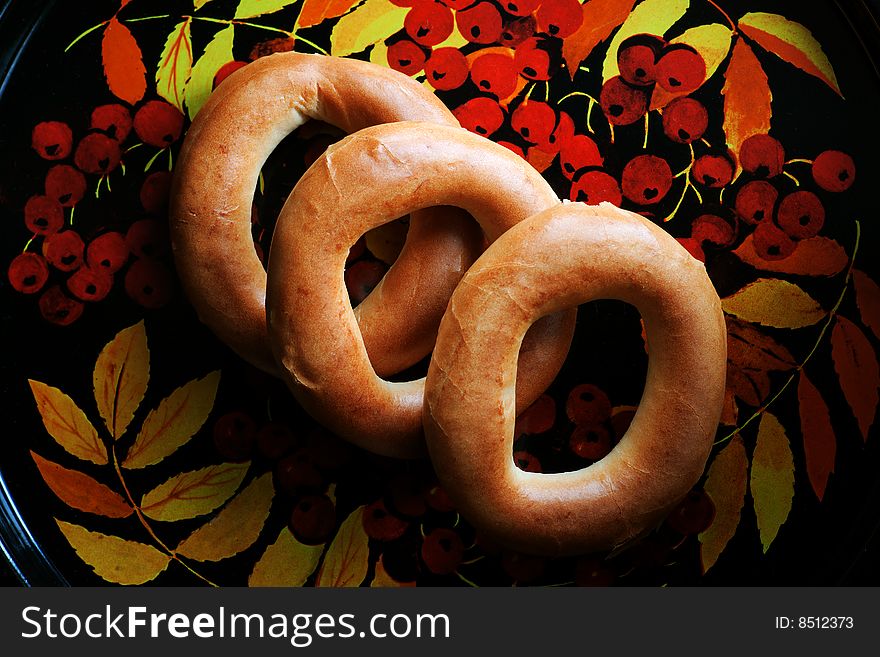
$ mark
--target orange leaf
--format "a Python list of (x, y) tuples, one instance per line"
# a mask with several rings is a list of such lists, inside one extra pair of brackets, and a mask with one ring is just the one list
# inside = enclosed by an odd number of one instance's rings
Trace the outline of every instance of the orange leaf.
[(582, 61), (587, 58), (597, 45), (607, 39), (615, 28), (621, 25), (628, 16), (634, 5), (636, 0), (592, 0), (582, 5), (583, 21), (577, 31), (563, 40), (562, 49), (562, 54), (571, 77), (573, 80)]
[(149, 378), (149, 353), (143, 321), (118, 333), (111, 342), (106, 345), (98, 357), (93, 374), (93, 384), (98, 410), (113, 438), (118, 439), (125, 431), (141, 401), (146, 391)]
[(543, 173), (546, 169), (550, 167), (556, 157), (556, 153), (550, 153), (543, 151), (536, 146), (532, 146), (527, 150), (526, 159), (532, 167), (536, 169), (538, 172)]
[(844, 395), (854, 413), (864, 440), (867, 440), (869, 430), (874, 421), (880, 394), (880, 370), (874, 349), (865, 335), (854, 323), (838, 315), (832, 334), (832, 356)]
[(738, 409), (736, 403), (736, 395), (733, 387), (729, 383), (725, 390), (725, 394), (722, 408), (722, 412), (720, 420), (720, 424), (724, 426), (736, 426), (738, 422)]
[(849, 258), (844, 248), (834, 240), (819, 236), (801, 240), (792, 254), (780, 260), (766, 260), (759, 257), (754, 248), (753, 235), (749, 235), (734, 252), (743, 262), (759, 270), (798, 275), (831, 277), (844, 270), (848, 264)]
[(268, 547), (253, 569), (247, 584), (252, 587), (302, 587), (318, 565), (323, 552), (324, 544), (314, 545), (306, 545), (298, 541), (285, 525), (274, 543)]
[(30, 386), (45, 428), (55, 441), (71, 454), (79, 458), (101, 465), (108, 463), (107, 449), (99, 438), (97, 432), (82, 410), (75, 404), (71, 398), (58, 389), (33, 380), (28, 380)]
[(358, 0), (305, 0), (301, 9), (297, 24), (299, 28), (305, 28), (320, 24), (324, 20), (338, 17), (344, 14), (360, 1)]
[(104, 72), (110, 91), (121, 100), (133, 105), (142, 99), (146, 91), (146, 70), (142, 60), (142, 53), (136, 41), (128, 28), (116, 19), (111, 18), (104, 32), (102, 43), (102, 57)]
[(825, 317), (826, 313), (817, 302), (798, 286), (782, 279), (761, 278), (722, 300), (722, 307), (726, 313), (747, 321), (771, 327), (794, 329), (813, 325)]
[(725, 74), (725, 82), (722, 92), (724, 99), (724, 128), (727, 144), (734, 153), (738, 154), (742, 144), (749, 136), (769, 133), (772, 115), (772, 95), (766, 74), (750, 46), (739, 38), (733, 48), (733, 52)]
[(400, 582), (391, 577), (386, 570), (384, 566), (383, 558), (381, 555), (376, 564), (374, 577), (370, 584), (370, 588), (391, 588), (416, 587), (416, 581), (404, 582)]
[(792, 370), (796, 365), (792, 356), (787, 349), (761, 331), (749, 324), (727, 317), (728, 339), (727, 399), (725, 401), (725, 419), (728, 421), (736, 416), (736, 408), (729, 396), (736, 396), (750, 406), (760, 407), (769, 394), (771, 383), (767, 372)]
[(834, 71), (820, 44), (806, 27), (799, 23), (791, 21), (777, 14), (756, 12), (744, 15), (738, 22), (739, 29), (767, 50), (777, 55), (782, 59), (822, 81), (838, 94), (842, 96)]
[(123, 518), (133, 514), (133, 509), (119, 494), (85, 474), (74, 470), (67, 469), (38, 455), (31, 450), (32, 456), (44, 480), (51, 490), (67, 505), (78, 510), (96, 514), (111, 518)]
[(774, 415), (765, 412), (759, 425), (757, 441), (752, 460), (750, 489), (754, 504), (759, 532), (764, 552), (766, 553), (791, 511), (794, 492), (794, 464), (789, 442), (783, 427)]
[(157, 93), (183, 113), (184, 107), (185, 90), (192, 71), (193, 55), (191, 36), (191, 18), (187, 18), (175, 26), (167, 38), (159, 60), (156, 75)]
[(735, 534), (739, 524), (747, 486), (748, 459), (740, 435), (735, 435), (727, 446), (716, 455), (709, 469), (704, 489), (715, 505), (715, 516), (710, 527), (698, 535), (703, 573), (707, 571), (716, 563), (718, 558)]
[(328, 550), (317, 576), (315, 587), (358, 587), (363, 581), (367, 574), (369, 553), (368, 538), (363, 528), (363, 507), (359, 507), (343, 522)]
[(834, 470), (836, 447), (836, 438), (828, 407), (818, 390), (802, 371), (799, 378), (798, 393), (800, 419), (805, 453), (807, 474), (812, 487), (820, 501), (823, 499), (829, 476)]
[(870, 329), (876, 337), (880, 338), (880, 286), (863, 272), (856, 270), (853, 273), (853, 278), (857, 303), (862, 321), (862, 323)]
[(140, 506), (144, 514), (150, 518), (163, 521), (174, 521), (193, 518), (209, 513), (227, 501), (241, 485), (250, 463), (227, 463), (208, 467), (192, 472), (183, 473), (175, 476), (143, 496)]

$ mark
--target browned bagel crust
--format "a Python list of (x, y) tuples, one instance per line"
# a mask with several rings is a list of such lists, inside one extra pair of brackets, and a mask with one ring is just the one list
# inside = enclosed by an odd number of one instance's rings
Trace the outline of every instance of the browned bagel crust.
[[(343, 283), (344, 261), (349, 248), (364, 232), (414, 210), (437, 205), (456, 205), (473, 215), (490, 241), (533, 213), (561, 204), (554, 191), (531, 166), (508, 150), (463, 129), (420, 123), (395, 123), (363, 129), (331, 147), (304, 175), (292, 192), (279, 217), (271, 247), (267, 299), (270, 342), (286, 374), (285, 379), (302, 405), (316, 418), (337, 433), (374, 452), (399, 457), (419, 456), (425, 451), (421, 425), (424, 379), (400, 383), (384, 382), (372, 371)], [(517, 401), (521, 409), (540, 395), (553, 380), (569, 350), (576, 316), (574, 310), (546, 318), (536, 326), (523, 349)], [(407, 304), (394, 310), (406, 317)]]
[[(261, 369), (279, 374), (267, 342), (265, 311), (266, 275), (254, 249), (251, 228), (251, 208), (260, 168), (281, 139), (309, 118), (320, 119), (349, 132), (380, 123), (417, 119), (458, 127), (458, 122), (439, 100), (424, 87), (403, 74), (362, 61), (296, 53), (279, 53), (260, 59), (235, 72), (218, 87), (191, 124), (176, 164), (170, 216), (171, 235), (177, 269), (185, 290), (200, 319), (241, 356)], [(374, 293), (358, 307), (365, 343), (377, 371), (387, 375), (416, 363), (431, 350), (439, 321), (452, 290), (480, 250), (479, 232), (470, 217), (450, 208), (430, 208), (413, 216), (404, 252)], [(402, 315), (396, 308), (407, 304), (408, 312)]]
[[(426, 381), (424, 418), (427, 447), (440, 480), (466, 519), (504, 545), (530, 553), (557, 555), (584, 553), (618, 547), (656, 525), (702, 476), (717, 428), (725, 386), (726, 332), (719, 299), (702, 265), (685, 252), (672, 237), (646, 219), (606, 204), (593, 208), (577, 202), (542, 212), (512, 228), (482, 255), (456, 288), (441, 326)], [(537, 318), (598, 298), (618, 298), (639, 308), (646, 326), (650, 353), (645, 391), (630, 429), (608, 456), (583, 470), (560, 474), (529, 473), (518, 469), (512, 460), (514, 385), (517, 349), (524, 332)]]

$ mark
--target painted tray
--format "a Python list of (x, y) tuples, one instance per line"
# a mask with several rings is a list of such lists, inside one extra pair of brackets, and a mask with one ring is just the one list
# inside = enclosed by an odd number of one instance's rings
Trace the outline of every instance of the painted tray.
[[(862, 2), (770, 2), (766, 0), (490, 0), (299, 0), (109, 0), (89, 3), (7, 2), (0, 11), (0, 178), (3, 449), (0, 458), (0, 540), (14, 570), (28, 584), (283, 585), (350, 586), (447, 585), (704, 585), (869, 583), (878, 571), (859, 561), (880, 518), (878, 430), (880, 303), (876, 209), (878, 77), (872, 54), (880, 43), (872, 13)], [(608, 199), (654, 219), (706, 264), (726, 310), (730, 340), (728, 388), (722, 422), (704, 478), (665, 522), (640, 543), (618, 552), (550, 560), (500, 549), (479, 535), (453, 508), (428, 464), (377, 458), (349, 446), (310, 420), (280, 384), (240, 361), (199, 323), (178, 287), (166, 231), (168, 184), (182, 135), (212, 89), (236, 68), (269, 53), (293, 49), (366, 59), (402, 70), (431, 86), (466, 127), (504, 144), (536, 166), (562, 197), (589, 203)], [(514, 458), (521, 468), (554, 472), (585, 467), (608, 452), (624, 433), (641, 394), (647, 360), (638, 314), (618, 302), (602, 301), (582, 306), (573, 352), (551, 389), (518, 420)], [(285, 140), (265, 166), (253, 209), (255, 249), (266, 253), (276, 212), (299, 175), (339, 133), (314, 124)], [(374, 285), (397, 253), (407, 225), (402, 221), (367, 236), (354, 251), (345, 277), (355, 303)]]

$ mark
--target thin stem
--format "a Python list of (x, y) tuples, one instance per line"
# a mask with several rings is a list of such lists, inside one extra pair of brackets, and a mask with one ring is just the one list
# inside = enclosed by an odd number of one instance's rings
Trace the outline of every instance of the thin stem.
[(788, 172), (783, 170), (782, 173), (783, 175), (793, 181), (797, 187), (801, 186), (799, 179), (795, 177), (795, 176)]
[(680, 209), (683, 203), (689, 189), (693, 187), (689, 178), (690, 177), (686, 177), (684, 186), (680, 197), (675, 207), (670, 214), (666, 216), (663, 220), (664, 223), (671, 221), (676, 215)]
[(787, 161), (783, 164), (787, 165), (794, 164), (798, 163), (811, 165), (814, 163), (813, 160), (801, 158), (796, 158)]
[(650, 112), (646, 112), (644, 121), (645, 127), (645, 133), (644, 137), (643, 150), (647, 150), (648, 146), (649, 139), (650, 117)]
[(591, 121), (593, 110), (596, 104), (595, 100), (591, 98), (588, 105), (587, 118), (587, 127), (589, 132), (595, 134), (595, 132), (591, 125)]
[(456, 573), (455, 573), (460, 580), (469, 586), (473, 587), (474, 588), (479, 588), (479, 586), (475, 583), (460, 573), (460, 572), (456, 571)]
[(537, 84), (538, 83), (534, 82), (532, 84), (528, 86), (524, 99), (524, 103), (529, 101), (532, 93), (534, 90)]
[(168, 147), (168, 171), (171, 171), (173, 168), (173, 156), (172, 151), (170, 147)]
[(22, 253), (27, 252), (28, 249), (37, 237), (37, 233), (34, 233), (26, 243), (23, 249), (22, 248)]
[(544, 91), (545, 101), (543, 102), (549, 102), (550, 89), (549, 88), (549, 80), (544, 82)]
[(74, 215), (76, 207), (75, 205), (71, 207), (71, 208), (69, 220), (70, 226), (73, 226), (74, 220)]
[(321, 54), (329, 56), (330, 53), (324, 48), (318, 45), (312, 41), (303, 37), (297, 32), (295, 32), (294, 37), (305, 44), (310, 46), (314, 49)]
[(159, 156), (162, 152), (163, 149), (160, 149), (152, 156), (145, 166), (144, 170), (145, 174), (151, 168), (155, 161)]
[(163, 15), (155, 15), (143, 17), (135, 18), (131, 18), (125, 19), (122, 21), (128, 23), (131, 22), (140, 22), (158, 19), (162, 19), (169, 18), (171, 14), (167, 14)]
[(144, 145), (144, 142), (138, 142), (127, 148), (124, 152), (126, 154), (135, 149), (140, 147)]
[(111, 21), (109, 19), (88, 29), (75, 38), (64, 50), (65, 53), (69, 51), (73, 46), (83, 38), (94, 31), (106, 25)]
[(712, 0), (706, 0), (708, 3), (721, 13), (728, 23), (732, 31), (734, 32), (738, 31), (736, 25), (733, 21), (728, 13)]

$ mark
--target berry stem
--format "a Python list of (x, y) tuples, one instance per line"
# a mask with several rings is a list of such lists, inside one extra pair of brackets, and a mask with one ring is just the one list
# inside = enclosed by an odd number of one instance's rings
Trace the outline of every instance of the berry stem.
[(475, 583), (460, 573), (460, 572), (456, 571), (456, 576), (463, 582), (469, 586), (475, 588), (479, 588), (479, 586)]
[(644, 134), (643, 150), (647, 150), (649, 141), (650, 117), (650, 112), (646, 112), (644, 119), (645, 135)]
[(34, 241), (36, 239), (37, 235), (35, 232), (26, 243), (23, 249), (22, 248), (22, 253), (27, 252), (28, 249)]
[(154, 15), (143, 17), (123, 19), (125, 20), (122, 22), (141, 22), (150, 20), (170, 18), (170, 14), (166, 14), (164, 15)]
[(813, 165), (813, 160), (801, 158), (797, 158), (789, 160), (784, 163), (786, 166), (792, 164), (800, 163), (803, 164)]
[(731, 18), (730, 15), (715, 2), (712, 0), (706, 0), (710, 5), (714, 7), (717, 11), (721, 13), (728, 23), (732, 31), (736, 34), (737, 30), (736, 25)]
[[(168, 150), (168, 171), (170, 172), (173, 168), (173, 155), (170, 147), (166, 150)], [(109, 181), (108, 183), (108, 190), (109, 188)]]
[(264, 195), (265, 191), (265, 180), (264, 175), (262, 170), (261, 170), (258, 177), (259, 189), (261, 195)]
[(151, 168), (155, 161), (162, 152), (161, 148), (152, 156), (145, 166), (144, 170), (145, 174)]
[(796, 187), (800, 187), (801, 185), (799, 179), (795, 177), (795, 176), (788, 172), (783, 170), (782, 175), (788, 178), (793, 181)]
[(849, 265), (843, 287), (834, 305), (828, 314), (815, 343), (802, 362), (794, 368), (793, 372), (776, 393), (761, 407), (754, 412), (748, 419), (725, 436), (713, 444), (718, 445), (723, 444), (745, 429), (753, 422), (764, 414), (769, 408), (788, 388), (817, 352), (839, 311), (850, 285), (854, 268), (860, 245), (861, 235), (860, 221), (855, 220), (856, 233), (852, 256)]
[(106, 25), (110, 22), (110, 18), (88, 29), (75, 38), (64, 50), (65, 53), (69, 51), (74, 45), (86, 36), (96, 30), (97, 30)]
[(135, 149), (144, 145), (144, 143), (143, 142), (139, 142), (134, 144), (128, 148), (123, 152), (126, 153), (126, 154)]
[(72, 227), (74, 223), (74, 215), (76, 207), (76, 205), (75, 205), (71, 207), (69, 222), (70, 226)]
[[(587, 98), (589, 101), (587, 113), (587, 127), (588, 131), (595, 134), (595, 130), (591, 127), (591, 121), (593, 109), (598, 102), (594, 97), (587, 93), (580, 91), (574, 91), (562, 97), (556, 104), (560, 104), (569, 98), (578, 96)], [(609, 123), (612, 134), (612, 144), (613, 142), (613, 126)]]
[(549, 80), (544, 82), (544, 103), (549, 102), (550, 91), (549, 84)]

